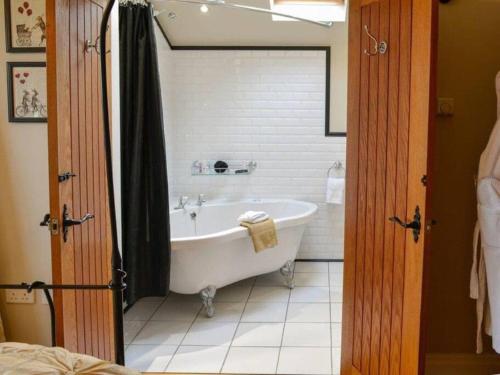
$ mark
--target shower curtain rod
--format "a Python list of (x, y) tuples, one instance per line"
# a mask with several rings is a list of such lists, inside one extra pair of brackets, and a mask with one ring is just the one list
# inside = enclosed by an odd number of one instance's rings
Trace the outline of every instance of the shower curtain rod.
[[(236, 9), (245, 10), (257, 13), (262, 13), (279, 16), (304, 22), (316, 25), (327, 28), (331, 28), (334, 22), (326, 22), (316, 21), (309, 19), (275, 11), (268, 9), (263, 8), (230, 3), (226, 3), (225, 0), (158, 0), (156, 1), (152, 1), (153, 3), (160, 2), (169, 2), (167, 1), (175, 2), (191, 4), (204, 5), (210, 5), (219, 6)], [(156, 14), (161, 14), (167, 10), (161, 10)]]

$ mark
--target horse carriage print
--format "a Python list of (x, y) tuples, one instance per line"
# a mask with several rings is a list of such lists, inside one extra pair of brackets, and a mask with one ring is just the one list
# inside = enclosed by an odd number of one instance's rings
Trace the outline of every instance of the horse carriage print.
[(33, 0), (29, 1), (23, 0), (6, 0), (6, 6), (7, 44), (8, 52), (43, 52), (46, 46), (46, 32), (45, 9), (45, 0)]
[(17, 35), (16, 42), (18, 46), (23, 47), (30, 47), (32, 46), (32, 42), (31, 35), (32, 37), (32, 32), (28, 27), (27, 29), (25, 24), (21, 24), (16, 26), (17, 31)]

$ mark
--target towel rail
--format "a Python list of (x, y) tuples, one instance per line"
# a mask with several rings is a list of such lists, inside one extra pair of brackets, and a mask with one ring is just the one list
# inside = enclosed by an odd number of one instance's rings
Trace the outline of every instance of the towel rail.
[(327, 177), (330, 177), (330, 174), (332, 170), (334, 170), (338, 171), (344, 169), (344, 167), (342, 161), (335, 161), (332, 166), (328, 169), (327, 173)]

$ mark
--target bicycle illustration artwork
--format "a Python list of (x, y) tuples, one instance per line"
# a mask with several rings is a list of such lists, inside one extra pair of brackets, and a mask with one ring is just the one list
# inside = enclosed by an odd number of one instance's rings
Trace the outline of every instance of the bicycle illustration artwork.
[(43, 62), (8, 62), (9, 120), (11, 122), (46, 122), (47, 118), (47, 101), (46, 78), (46, 64)]
[(31, 94), (28, 90), (23, 90), (23, 94), (22, 103), (16, 107), (16, 116), (21, 117), (40, 117), (45, 118), (47, 115), (47, 107), (40, 103), (38, 90), (32, 89)]

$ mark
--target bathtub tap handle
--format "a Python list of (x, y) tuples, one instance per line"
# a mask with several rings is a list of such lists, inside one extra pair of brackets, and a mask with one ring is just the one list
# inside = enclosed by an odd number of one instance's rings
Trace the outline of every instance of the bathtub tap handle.
[(202, 206), (206, 201), (205, 196), (204, 194), (199, 194), (198, 198), (197, 203), (198, 206)]
[(180, 196), (179, 198), (178, 205), (173, 209), (184, 209), (187, 203), (188, 203), (189, 197), (187, 196)]

